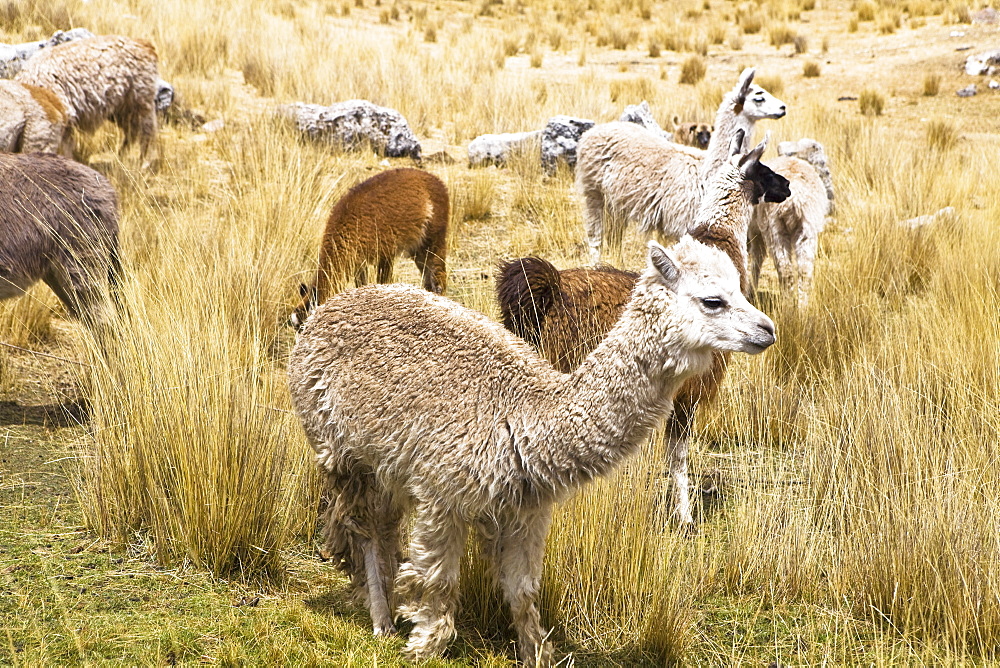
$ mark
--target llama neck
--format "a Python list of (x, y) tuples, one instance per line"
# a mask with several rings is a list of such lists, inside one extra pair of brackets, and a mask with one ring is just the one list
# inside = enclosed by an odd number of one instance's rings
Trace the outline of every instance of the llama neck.
[(655, 309), (641, 281), (618, 322), (605, 339), (553, 393), (545, 409), (549, 416), (544, 432), (537, 434), (531, 458), (524, 461), (536, 471), (540, 485), (556, 495), (568, 492), (596, 477), (608, 473), (639, 448), (654, 428), (669, 412), (673, 396), (685, 378), (702, 370), (710, 361), (710, 351), (692, 351), (680, 343), (680, 325), (663, 317), (662, 306)]
[(739, 130), (744, 130), (744, 137), (739, 152), (744, 154), (750, 145), (754, 123), (743, 114), (734, 112), (734, 105), (730, 98), (731, 94), (727, 94), (715, 117), (715, 126), (700, 169), (700, 176), (703, 183), (707, 183), (715, 173), (728, 159), (732, 155), (730, 143)]
[(748, 294), (749, 284), (747, 276), (748, 255), (747, 250), (747, 241), (748, 229), (753, 206), (744, 191), (738, 174), (717, 175), (709, 185), (704, 195), (693, 227), (689, 230), (689, 234), (695, 239), (707, 245), (713, 246), (723, 251), (732, 261), (740, 276), (741, 290), (744, 294)]

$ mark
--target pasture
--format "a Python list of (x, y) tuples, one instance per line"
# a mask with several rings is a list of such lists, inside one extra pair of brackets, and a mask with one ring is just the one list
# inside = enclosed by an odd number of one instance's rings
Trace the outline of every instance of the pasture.
[[(785, 119), (760, 121), (756, 133), (776, 141), (813, 137), (825, 145), (836, 189), (836, 212), (821, 237), (813, 293), (804, 309), (780, 294), (771, 263), (765, 266), (759, 305), (776, 322), (778, 343), (758, 357), (735, 356), (716, 405), (700, 413), (691, 455), (699, 532), (689, 537), (672, 530), (661, 443), (654, 442), (635, 459), (557, 508), (546, 554), (541, 610), (565, 665), (973, 664), (995, 660), (1000, 641), (1000, 294), (1000, 94), (960, 71), (966, 55), (999, 46), (998, 26), (971, 23), (976, 7), (957, 0), (438, 0), (164, 0), (8, 0), (0, 4), (0, 42), (24, 42), (75, 26), (150, 40), (157, 47), (161, 75), (176, 87), (176, 114), (160, 127), (158, 170), (144, 170), (136, 152), (118, 152), (122, 134), (111, 125), (77, 140), (77, 157), (107, 176), (120, 194), (123, 273), (120, 326), (101, 347), (42, 284), (20, 299), (0, 302), (0, 417), (0, 663), (401, 665), (403, 638), (373, 639), (365, 606), (349, 599), (347, 581), (317, 556), (315, 529), (321, 487), (309, 447), (290, 405), (284, 367), (295, 333), (284, 323), (316, 269), (320, 232), (334, 202), (353, 185), (388, 167), (413, 163), (308, 143), (271, 113), (277, 103), (365, 99), (400, 110), (424, 145), (425, 167), (443, 180), (451, 194), (447, 296), (496, 319), (493, 277), (500, 260), (536, 253), (563, 269), (588, 263), (581, 211), (568, 168), (548, 177), (534, 154), (519, 155), (507, 168), (468, 169), (464, 147), (478, 134), (539, 129), (556, 113), (608, 122), (645, 98), (664, 129), (674, 116), (706, 124), (745, 66), (757, 66), (757, 82), (789, 105)], [(458, 638), (438, 665), (512, 666), (514, 653), (509, 619), (471, 544), (463, 569)], [(633, 270), (641, 268), (644, 239), (630, 232), (606, 261)], [(896, 223), (953, 206), (957, 216), (914, 231)], [(397, 261), (395, 279), (420, 285), (412, 262)], [(960, 99), (954, 92), (975, 80), (980, 94)]]

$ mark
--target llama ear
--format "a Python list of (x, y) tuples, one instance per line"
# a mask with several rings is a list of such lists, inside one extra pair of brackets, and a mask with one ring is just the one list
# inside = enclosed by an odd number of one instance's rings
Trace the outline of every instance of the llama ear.
[(670, 256), (669, 252), (665, 248), (654, 241), (650, 241), (648, 246), (649, 250), (649, 258), (650, 264), (660, 275), (666, 286), (672, 290), (675, 288), (679, 279), (679, 271), (674, 261)]
[[(730, 151), (730, 157), (735, 156), (741, 153), (745, 135), (745, 131), (742, 129), (738, 129), (731, 140), (729, 149)], [(739, 163), (742, 164), (742, 159)]]
[(756, 147), (740, 158), (739, 165), (741, 169), (745, 172), (748, 166), (752, 163), (759, 162), (764, 151), (770, 139), (770, 132), (768, 132), (760, 143)]
[(673, 119), (673, 125), (676, 127), (680, 125), (681, 123), (678, 115), (674, 115), (672, 121)]
[(739, 81), (735, 90), (734, 102), (737, 108), (737, 113), (742, 112), (742, 107), (749, 92), (755, 73), (755, 68), (746, 68), (741, 74)]
[(697, 131), (697, 124), (692, 124), (689, 129), (689, 132), (693, 134)]

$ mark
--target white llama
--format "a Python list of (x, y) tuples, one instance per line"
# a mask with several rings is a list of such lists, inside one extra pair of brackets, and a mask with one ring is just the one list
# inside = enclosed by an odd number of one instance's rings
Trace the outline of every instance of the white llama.
[(745, 69), (736, 87), (725, 95), (716, 114), (713, 133), (706, 151), (677, 144), (631, 123), (609, 123), (596, 126), (584, 134), (579, 143), (576, 170), (576, 187), (583, 200), (583, 216), (592, 262), (599, 262), (605, 238), (620, 238), (625, 221), (633, 221), (641, 232), (677, 237), (687, 232), (698, 210), (705, 185), (717, 169), (729, 158), (732, 139), (742, 130), (744, 139), (739, 152), (747, 152), (756, 120), (783, 117), (786, 112), (785, 104), (753, 83), (754, 69)]

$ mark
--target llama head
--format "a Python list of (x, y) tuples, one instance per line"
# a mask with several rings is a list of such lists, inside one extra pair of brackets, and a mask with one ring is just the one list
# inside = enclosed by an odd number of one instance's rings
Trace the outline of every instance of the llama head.
[(736, 86), (729, 94), (730, 107), (733, 113), (745, 119), (750, 123), (763, 119), (775, 119), (783, 117), (786, 113), (786, 108), (785, 104), (758, 85), (752, 83), (756, 71), (752, 68), (747, 68), (742, 73)]
[(781, 203), (791, 195), (789, 180), (759, 161), (770, 138), (769, 132), (762, 142), (746, 153), (742, 153), (741, 148), (743, 141), (743, 130), (738, 130), (731, 141), (730, 150), (730, 162), (741, 173), (743, 182), (750, 190), (750, 199), (753, 204), (758, 204), (762, 199), (767, 202)]
[(298, 331), (301, 329), (306, 320), (318, 306), (318, 299), (317, 288), (314, 286), (310, 287), (300, 283), (299, 289), (300, 295), (300, 303), (289, 317), (288, 324)]
[(661, 294), (673, 304), (667, 307), (685, 345), (695, 350), (713, 349), (755, 354), (760, 353), (775, 342), (774, 324), (767, 316), (750, 304), (741, 292), (739, 274), (729, 257), (721, 251), (697, 241), (687, 235), (669, 249), (649, 241), (648, 268), (644, 278), (650, 292)]
[(673, 131), (675, 135), (675, 141), (682, 143), (686, 143), (706, 151), (715, 127), (702, 123), (686, 122), (682, 122), (676, 114), (673, 118)]

